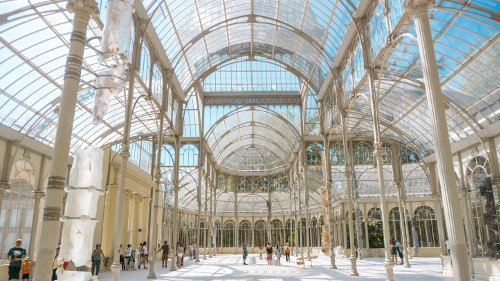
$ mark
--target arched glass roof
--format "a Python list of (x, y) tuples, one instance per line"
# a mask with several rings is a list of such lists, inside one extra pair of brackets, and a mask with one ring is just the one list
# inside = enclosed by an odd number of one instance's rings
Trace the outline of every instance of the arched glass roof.
[(292, 159), (293, 154), (300, 140), (300, 134), (296, 128), (282, 116), (275, 112), (266, 108), (257, 106), (245, 106), (237, 109), (225, 115), (214, 124), (205, 135), (206, 142), (209, 147), (218, 166), (226, 171), (242, 173), (263, 172), (273, 172), (285, 168)]
[(166, 1), (143, 1), (148, 13), (168, 56), (171, 60), (183, 89), (189, 88), (194, 81), (207, 70), (224, 61), (244, 55), (259, 55), (283, 61), (308, 77), (312, 84), (320, 87), (347, 30), (347, 26), (352, 20), (350, 15), (358, 1), (336, 0), (303, 0), (257, 1), (192, 0), (180, 1), (170, 0)]

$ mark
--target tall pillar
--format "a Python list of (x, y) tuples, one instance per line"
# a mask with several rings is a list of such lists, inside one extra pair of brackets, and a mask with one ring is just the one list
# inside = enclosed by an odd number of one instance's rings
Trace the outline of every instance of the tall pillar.
[(304, 240), (302, 220), (302, 206), (301, 193), (300, 195), (301, 189), (301, 178), (300, 171), (299, 169), (298, 181), (297, 179), (298, 195), (298, 210), (299, 214), (298, 223), (297, 221), (299, 228), (299, 246), (300, 256), (304, 255), (303, 254), (303, 240)]
[(131, 221), (131, 228), (132, 232), (131, 243), (133, 248), (138, 247), (139, 241), (138, 231), (139, 227), (139, 207), (140, 203), (142, 200), (142, 196), (139, 195), (141, 194), (135, 193), (132, 195), (133, 205), (133, 210), (132, 215), (133, 213), (133, 218)]
[(201, 240), (201, 206), (202, 208), (201, 197), (202, 176), (202, 172), (204, 157), (202, 156), (203, 154), (203, 148), (202, 139), (200, 142), (200, 148), (198, 160), (199, 165), (198, 168), (197, 194), (196, 194), (198, 210), (197, 213), (197, 224), (196, 222), (197, 227), (196, 242), (197, 247), (196, 256), (196, 262), (200, 262), (199, 257), (199, 252)]
[[(299, 222), (300, 218), (297, 215), (297, 207), (298, 209), (297, 200), (297, 184), (295, 180), (294, 187), (294, 210), (295, 230), (295, 241), (294, 245), (295, 249), (295, 254), (297, 258), (299, 254)], [(297, 170), (295, 170), (295, 176), (297, 179)]]
[(124, 247), (121, 249), (125, 249), (127, 244), (127, 241), (129, 241), (130, 228), (129, 219), (129, 209), (130, 203), (131, 191), (126, 189), (124, 195), (124, 202), (122, 216), (123, 223), (121, 233), (121, 243)]
[[(289, 184), (289, 220), (290, 224), (289, 225), (290, 241), (289, 245), (290, 249), (290, 255), (293, 255), (293, 238), (292, 236), (293, 232), (292, 228), (294, 224), (293, 222), (292, 209), (292, 188), (293, 184), (290, 179)], [(291, 169), (289, 173), (289, 178), (291, 179), (293, 174)]]
[(158, 232), (158, 213), (163, 209), (159, 205), (160, 191), (161, 169), (161, 154), (163, 142), (163, 135), (164, 119), (165, 118), (161, 117), (160, 122), (160, 127), (158, 135), (157, 149), (156, 156), (156, 163), (154, 171), (154, 189), (152, 197), (152, 204), (150, 228), (152, 232), (151, 239), (149, 247), (151, 253), (149, 255), (150, 259), (149, 274), (147, 277), (149, 279), (156, 279), (155, 267), (156, 261), (156, 256), (158, 244), (157, 238)]
[(214, 172), (214, 178), (215, 182), (213, 186), (213, 232), (214, 230), (213, 236), (214, 234), (215, 241), (213, 241), (213, 256), (216, 256), (217, 242), (217, 229), (216, 225), (217, 219), (217, 206), (216, 208), (217, 202), (217, 184), (216, 180), (217, 178)]
[(310, 257), (311, 249), (310, 250), (311, 244), (311, 226), (309, 212), (309, 186), (307, 180), (307, 166), (304, 166), (304, 179), (305, 199), (305, 206), (306, 226), (306, 239), (307, 253), (307, 257)]
[[(208, 200), (208, 194), (209, 184), (208, 175), (208, 171), (209, 170), (205, 171), (205, 191), (204, 210), (204, 214), (205, 222), (203, 232), (204, 230), (204, 244), (203, 259), (206, 260), (206, 256), (208, 240), (208, 218), (207, 216), (208, 208), (207, 204)], [(208, 161), (207, 163), (207, 170), (210, 163)]]
[(174, 205), (171, 222), (172, 222), (171, 230), (172, 228), (172, 241), (171, 260), (172, 258), (171, 264), (170, 271), (177, 271), (176, 264), (176, 242), (178, 238), (178, 193), (180, 188), (179, 185), (179, 174), (180, 148), (179, 137), (175, 135), (175, 142), (174, 169), (173, 173)]
[(324, 149), (324, 157), (323, 161), (327, 162), (322, 164), (325, 168), (324, 172), (326, 181), (325, 185), (327, 190), (327, 197), (328, 205), (327, 203), (328, 227), (329, 239), (330, 269), (337, 269), (335, 262), (334, 243), (334, 220), (333, 207), (332, 207), (334, 199), (332, 182), (331, 163), (330, 148), (329, 135), (323, 135)]
[(238, 185), (240, 184), (236, 184), (234, 191), (234, 199), (235, 197), (234, 204), (235, 221), (235, 225), (234, 242), (234, 253), (236, 256), (237, 252), (239, 236), (239, 228), (238, 209), (238, 201), (237, 197), (238, 191), (237, 193)]
[[(359, 276), (356, 266), (356, 260), (354, 244), (354, 225), (352, 213), (353, 208), (352, 205), (352, 171), (351, 158), (348, 139), (347, 138), (347, 124), (345, 118), (345, 112), (341, 113), (342, 132), (343, 146), (344, 150), (345, 164), (346, 190), (347, 196), (347, 209), (349, 228), (350, 253), (351, 271), (350, 276)], [(344, 232), (346, 235), (346, 226), (344, 223)], [(343, 218), (345, 215), (345, 210), (342, 214)]]
[(86, 43), (86, 35), (87, 27), (91, 14), (97, 15), (98, 11), (96, 2), (92, 0), (73, 0), (68, 2), (67, 9), (75, 14), (73, 21), (73, 30), (71, 34), (69, 49), (69, 55), (67, 56), (64, 80), (59, 109), (58, 123), (55, 140), (51, 164), (50, 176), (48, 181), (45, 207), (43, 212), (37, 267), (35, 273), (34, 280), (39, 281), (45, 281), (51, 279), (53, 257), (57, 240), (57, 232), (59, 228), (59, 219), (61, 215), (62, 204), (65, 193), (64, 189), (66, 182), (68, 158), (73, 123), (81, 72), (83, 58), (83, 54)]
[(435, 149), (438, 171), (440, 177), (441, 191), (447, 227), (455, 280), (459, 280), (464, 281), (471, 280), (470, 268), (467, 255), (467, 250), (464, 230), (462, 220), (462, 214), (458, 196), (454, 169), (453, 167), (451, 149), (441, 88), (435, 55), (431, 30), (428, 15), (428, 7), (434, 3), (428, 0), (405, 0), (405, 10), (412, 12), (415, 24), (423, 75), (429, 110), (431, 117), (432, 129), (435, 142)]

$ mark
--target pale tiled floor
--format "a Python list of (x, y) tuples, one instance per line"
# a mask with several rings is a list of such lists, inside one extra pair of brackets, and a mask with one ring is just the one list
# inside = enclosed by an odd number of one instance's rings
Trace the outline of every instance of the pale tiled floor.
[[(285, 262), (283, 257), (281, 267), (275, 267), (273, 258), (273, 266), (268, 266), (265, 260), (260, 260), (256, 254), (250, 254), (247, 260), (248, 265), (243, 265), (241, 255), (232, 255), (224, 254), (203, 260), (198, 264), (191, 260), (185, 259), (183, 268), (174, 272), (169, 272), (170, 262), (168, 268), (162, 268), (159, 262), (156, 267), (157, 279), (147, 279), (149, 270), (144, 269), (120, 272), (120, 280), (126, 281), (151, 280), (182, 280), (186, 281), (205, 280), (236, 280), (240, 281), (253, 280), (269, 281), (274, 280), (292, 281), (305, 280), (309, 281), (318, 280), (350, 280), (354, 278), (350, 276), (350, 263), (348, 259), (342, 258), (337, 258), (336, 262), (338, 270), (329, 270), (329, 257), (323, 255), (313, 262), (313, 269), (310, 268), (310, 264), (306, 261), (306, 268), (299, 266), (295, 263), (295, 257), (292, 257), (292, 262)], [(410, 260), (413, 268), (406, 268), (402, 265), (394, 266), (395, 280), (423, 280), (427, 281), (440, 280), (454, 280), (451, 278), (440, 275), (441, 267), (440, 258), (414, 258)], [(370, 258), (356, 262), (360, 277), (355, 280), (385, 280), (385, 271), (382, 258)], [(111, 272), (103, 272), (98, 280), (111, 281)]]

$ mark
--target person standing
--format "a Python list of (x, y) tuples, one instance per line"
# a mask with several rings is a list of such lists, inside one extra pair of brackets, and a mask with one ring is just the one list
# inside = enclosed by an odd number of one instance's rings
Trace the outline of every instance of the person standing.
[(195, 259), (197, 259), (197, 252), (198, 252), (196, 243), (194, 241), (193, 243), (193, 254)]
[(144, 254), (143, 253), (143, 245), (144, 244), (140, 243), (138, 249), (138, 253), (139, 255), (137, 259), (138, 267), (138, 269), (140, 269), (140, 265), (141, 266)]
[(59, 244), (56, 248), (56, 251), (53, 263), (53, 265), (52, 280), (58, 280), (57, 275), (58, 261), (58, 256), (60, 251), (60, 247)]
[(275, 266), (279, 266), (281, 265), (280, 262), (281, 257), (282, 253), (282, 248), (279, 241), (278, 240), (276, 247), (276, 261)]
[(9, 273), (8, 271), (9, 279), (7, 280), (19, 280), (19, 277), (22, 265), (22, 260), (25, 258), (26, 254), (26, 250), (20, 246), (22, 245), (22, 239), (17, 239), (15, 243), (15, 247), (11, 248), (8, 252), (7, 256), (10, 261), (9, 268)]
[(127, 247), (126, 251), (125, 249), (125, 253), (124, 257), (127, 264), (128, 269), (130, 265), (130, 261), (132, 260), (132, 253), (131, 244), (128, 244)]
[(92, 276), (97, 276), (98, 276), (101, 263), (101, 261), (105, 259), (105, 256), (103, 251), (101, 248), (101, 244), (99, 243), (97, 244), (96, 245), (96, 249), (93, 251), (92, 256), (92, 265), (91, 272)]
[(262, 259), (263, 248), (261, 244), (259, 244), (258, 248), (259, 246), (259, 258)]
[(404, 264), (403, 261), (404, 256), (402, 246), (400, 242), (396, 241), (396, 245), (398, 254), (400, 258), (400, 263), (399, 263), (400, 265)]
[(180, 269), (182, 265), (182, 259), (184, 254), (184, 250), (182, 242), (179, 242), (178, 245), (176, 252), (177, 256), (177, 264)]
[(147, 243), (145, 240), (142, 245), (142, 249), (143, 257), (142, 263), (144, 264), (144, 269), (149, 269), (146, 267), (146, 263), (148, 259), (148, 252)]
[(162, 268), (168, 267), (167, 266), (167, 264), (169, 252), (169, 246), (167, 242), (168, 241), (164, 241), (164, 243), (161, 247), (157, 252), (157, 253), (161, 251), (162, 251)]
[(289, 262), (290, 262), (290, 248), (289, 243), (286, 243), (285, 247), (284, 251), (285, 250), (286, 261)]
[(244, 241), (242, 246), (243, 252), (243, 264), (245, 265), (249, 265), (247, 264), (246, 263), (246, 259), (248, 255), (247, 247), (246, 245), (246, 241)]
[(267, 255), (267, 259), (268, 265), (271, 265), (272, 261), (273, 248), (272, 247), (270, 243), (271, 242), (268, 242), (266, 248)]
[(27, 257), (26, 256), (25, 261), (22, 265), (22, 277), (23, 281), (28, 281), (29, 279), (30, 272), (31, 266), (31, 262), (29, 261), (29, 257)]
[(390, 249), (392, 262), (395, 264), (397, 264), (397, 248), (396, 244), (394, 240), (392, 240), (391, 243)]
[(192, 242), (191, 245), (190, 243), (188, 247), (189, 251), (189, 258), (192, 259), (193, 257), (193, 247)]
[(120, 263), (122, 266), (122, 270), (125, 270), (125, 261), (124, 254), (122, 252), (122, 244), (120, 244), (118, 251), (118, 253), (120, 257)]

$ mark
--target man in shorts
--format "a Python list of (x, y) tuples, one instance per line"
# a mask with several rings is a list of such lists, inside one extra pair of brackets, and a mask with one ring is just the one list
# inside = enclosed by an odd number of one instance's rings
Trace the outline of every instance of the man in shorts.
[(26, 257), (26, 250), (20, 246), (22, 245), (22, 239), (17, 239), (15, 243), (15, 247), (11, 248), (8, 253), (7, 255), (9, 260), (10, 260), (9, 270), (8, 275), (9, 273), (9, 279), (7, 280), (20, 280), (20, 273), (23, 259)]
[(247, 264), (246, 263), (246, 259), (248, 255), (247, 247), (246, 245), (246, 241), (244, 241), (242, 246), (243, 252), (243, 264), (245, 265), (249, 265)]
[(158, 252), (162, 251), (162, 268), (166, 268), (167, 267), (167, 263), (169, 256), (169, 246), (167, 242), (168, 241), (164, 241), (164, 243), (161, 248), (156, 252)]

